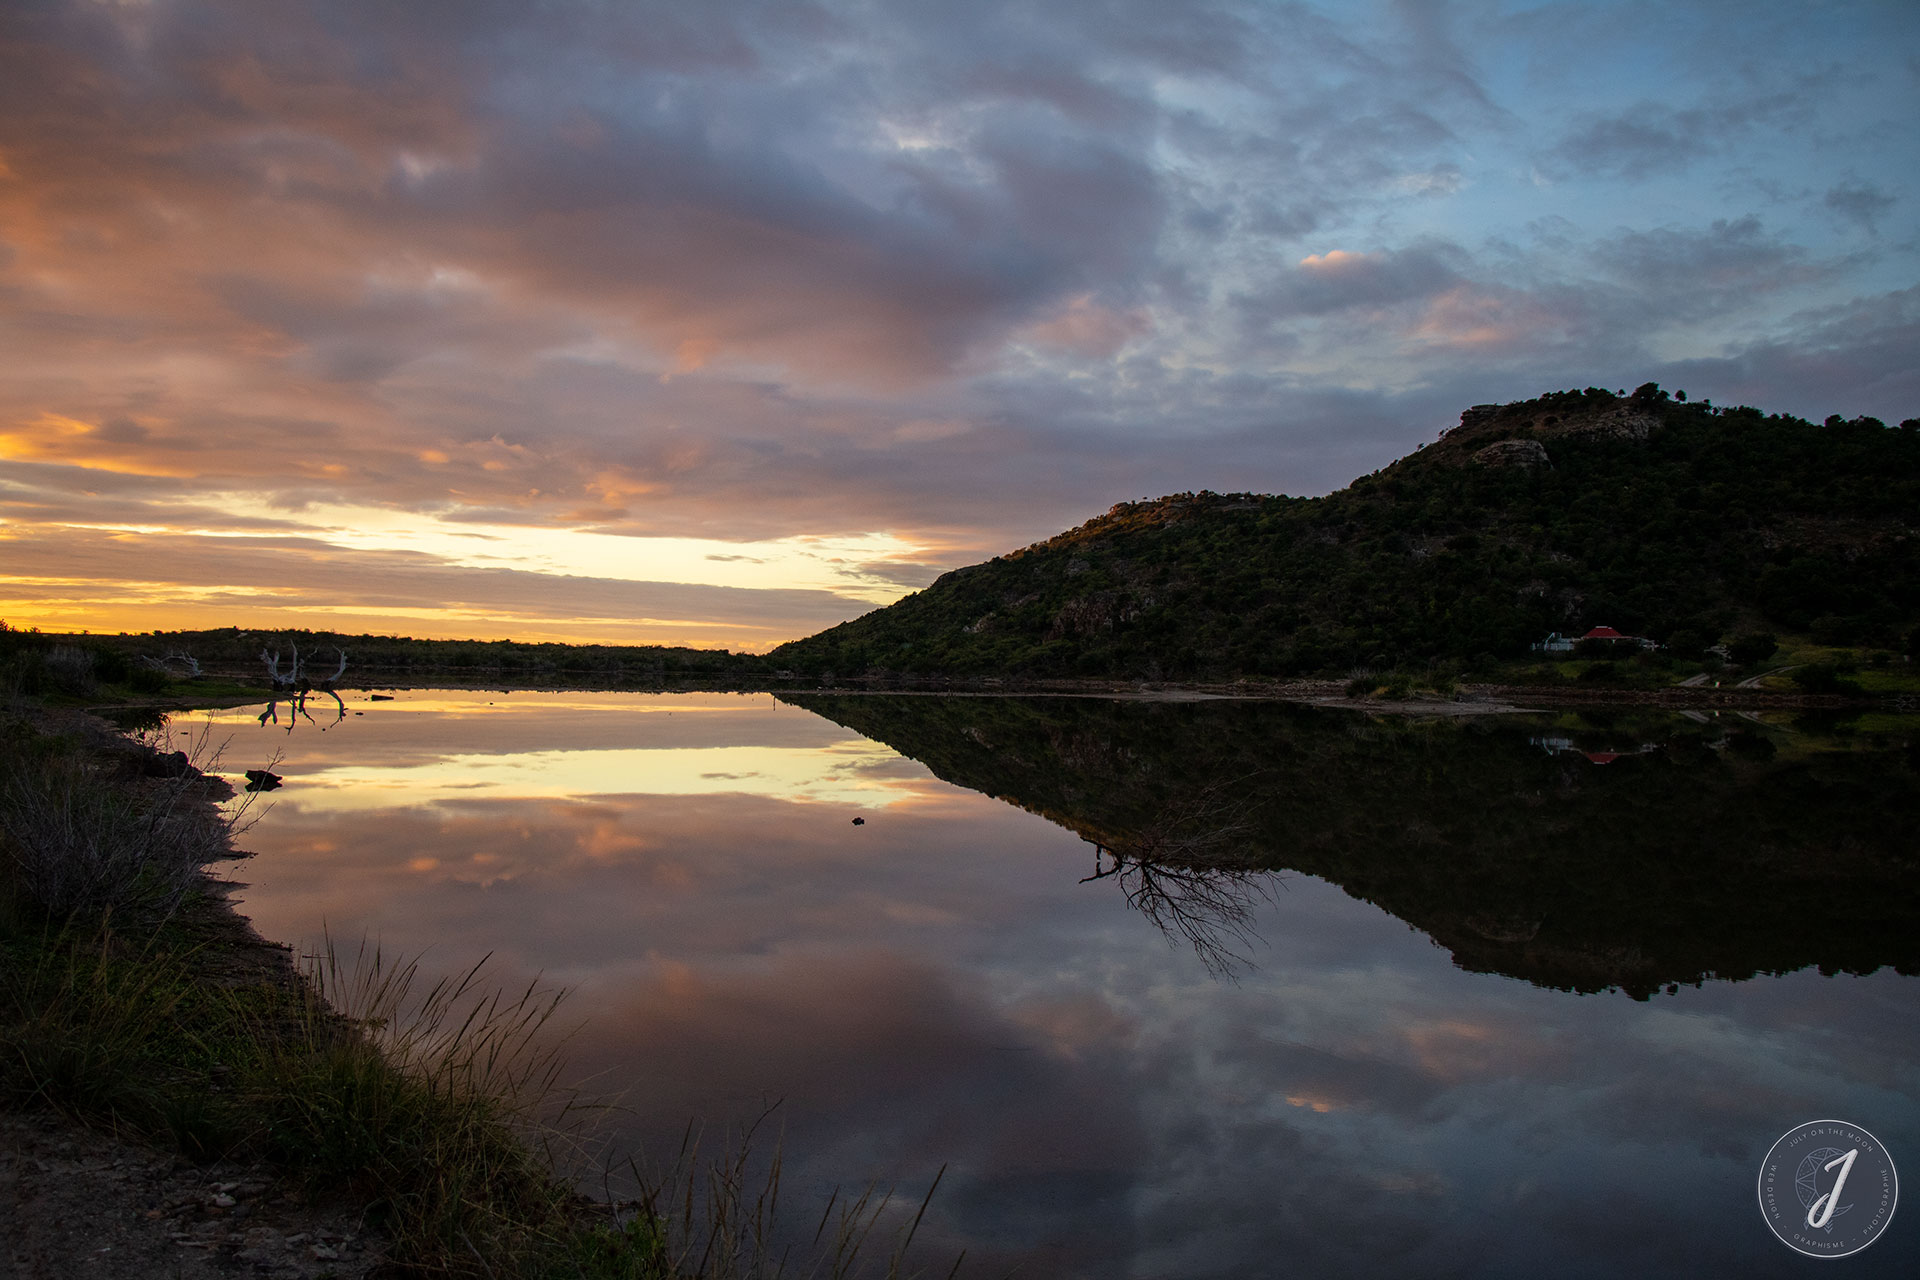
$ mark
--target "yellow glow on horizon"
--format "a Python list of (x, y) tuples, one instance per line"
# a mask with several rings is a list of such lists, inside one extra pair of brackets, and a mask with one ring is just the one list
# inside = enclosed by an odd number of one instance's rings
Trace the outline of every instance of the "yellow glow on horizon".
[[(15, 628), (58, 632), (129, 633), (208, 630), (240, 625), (255, 631), (310, 629), (350, 635), (409, 635), (424, 639), (483, 642), (501, 640), (535, 643), (674, 646), (759, 653), (799, 636), (802, 632), (774, 627), (690, 619), (570, 619), (429, 607), (331, 608), (294, 599), (181, 600), (181, 589), (155, 587), (151, 594), (124, 592), (111, 599), (48, 599), (0, 593), (0, 619)], [(102, 583), (81, 583), (83, 589), (100, 592)]]
[[(207, 494), (200, 502), (238, 517), (292, 523), (280, 536), (308, 537), (350, 550), (402, 551), (432, 555), (455, 567), (502, 568), (619, 580), (768, 589), (819, 589), (877, 604), (891, 603), (910, 589), (861, 570), (869, 562), (913, 562), (925, 559), (934, 548), (889, 531), (738, 541), (679, 536), (639, 536), (607, 533), (575, 526), (458, 521), (389, 508), (341, 504), (314, 504), (289, 513), (255, 493)], [(263, 537), (261, 530), (206, 527), (189, 521), (176, 525), (99, 523), (65, 526), (114, 532), (238, 539)], [(0, 583), (25, 580), (0, 576)], [(0, 520), (0, 537), (8, 525)]]
[[(465, 568), (507, 568), (612, 579), (766, 589), (816, 589), (883, 605), (901, 597), (908, 588), (863, 573), (858, 566), (873, 561), (915, 561), (925, 555), (926, 547), (887, 531), (738, 542), (683, 536), (627, 536), (562, 525), (521, 525), (449, 521), (405, 511), (357, 506), (316, 506), (302, 510), (297, 517), (329, 542), (354, 549), (423, 551)], [(257, 500), (234, 494), (231, 509), (268, 518), (288, 518)]]
[[(190, 571), (163, 554), (150, 558), (137, 578), (0, 575), (0, 616), (15, 626), (74, 631), (137, 632), (225, 627), (307, 627), (355, 633), (422, 633), (433, 638), (676, 645), (759, 652), (832, 624), (817, 604), (769, 598), (766, 623), (743, 619), (739, 599), (726, 608), (732, 619), (702, 618), (697, 597), (682, 605), (694, 616), (562, 617), (540, 609), (540, 576), (771, 591), (822, 591), (846, 600), (845, 618), (891, 603), (912, 589), (868, 567), (927, 561), (939, 548), (889, 531), (797, 536), (741, 542), (686, 536), (628, 536), (580, 526), (463, 522), (431, 514), (349, 504), (314, 504), (290, 511), (255, 493), (199, 494), (194, 505), (246, 521), (269, 521), (287, 528), (211, 526), (204, 515), (189, 515), (178, 524), (100, 521), (57, 526), (116, 539), (189, 538), (230, 543), (269, 537), (304, 538), (284, 586), (242, 587), (190, 580)], [(424, 569), (510, 570), (528, 575), (525, 613), (500, 606), (335, 604), (323, 590), (304, 588), (297, 568), (332, 554), (348, 564), (359, 553), (411, 556)], [(0, 540), (53, 530), (17, 521), (0, 521)], [(798, 612), (820, 620), (801, 624), (781, 620)]]

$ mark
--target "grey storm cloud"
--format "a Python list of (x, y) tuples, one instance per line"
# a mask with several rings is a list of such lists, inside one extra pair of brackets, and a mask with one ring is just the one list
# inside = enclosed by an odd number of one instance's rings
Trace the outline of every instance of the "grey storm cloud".
[(1837, 216), (1870, 232), (1877, 232), (1880, 220), (1899, 202), (1896, 198), (1873, 184), (1854, 179), (1850, 179), (1832, 187), (1825, 193), (1823, 204)]
[(1813, 119), (1815, 97), (1826, 89), (1833, 78), (1831, 72), (1796, 76), (1790, 88), (1743, 94), (1722, 102), (1684, 107), (1644, 99), (1615, 114), (1591, 116), (1567, 133), (1554, 148), (1551, 157), (1571, 173), (1618, 176), (1632, 180), (1644, 179), (1662, 171), (1682, 168), (1701, 158), (1723, 152), (1731, 142), (1755, 130), (1793, 130)]
[(1782, 336), (1733, 346), (1723, 355), (1675, 362), (1662, 367), (1658, 376), (1669, 385), (1713, 388), (1713, 395), (1722, 403), (1749, 403), (1763, 408), (1790, 402), (1802, 413), (1817, 419), (1836, 412), (1844, 416), (1877, 415), (1890, 422), (1920, 416), (1920, 372), (1911, 355), (1920, 348), (1920, 285), (1880, 296), (1798, 313)]
[(1717, 220), (1706, 228), (1657, 228), (1641, 231), (1625, 231), (1591, 246), (1589, 257), (1603, 278), (1623, 286), (1637, 307), (1658, 306), (1664, 315), (1693, 317), (1729, 313), (1755, 298), (1832, 276), (1842, 264), (1814, 261), (1804, 248), (1768, 231), (1756, 215), (1748, 215), (1736, 220)]
[(1426, 245), (1395, 252), (1376, 254), (1337, 253), (1311, 256), (1282, 273), (1269, 289), (1244, 301), (1248, 314), (1272, 321), (1297, 316), (1314, 316), (1355, 308), (1379, 308), (1430, 296), (1460, 283), (1457, 265), (1465, 258), (1453, 245)]

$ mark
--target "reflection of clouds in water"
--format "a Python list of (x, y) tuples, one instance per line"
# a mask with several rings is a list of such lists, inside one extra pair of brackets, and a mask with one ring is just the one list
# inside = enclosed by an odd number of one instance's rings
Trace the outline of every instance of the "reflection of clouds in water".
[(351, 708), (365, 711), (335, 732), (340, 741), (320, 742), (314, 734), (262, 734), (252, 720), (260, 707), (227, 709), (213, 714), (237, 752), (280, 750), (291, 763), (416, 768), (458, 754), (507, 756), (533, 752), (732, 746), (813, 748), (865, 742), (856, 734), (763, 694), (505, 693), (494, 691), (399, 691), (395, 701), (372, 704), (358, 691), (344, 694)]
[[(1547, 1274), (1568, 1275), (1764, 1273), (1770, 1255), (1746, 1235), (1756, 1160), (1779, 1116), (1824, 1106), (1913, 1120), (1917, 1031), (1855, 1066), (1851, 1024), (1885, 1027), (1863, 1003), (1833, 1006), (1831, 1025), (1816, 1035), (1718, 1037), (1719, 1013), (1690, 1007), (1726, 998), (1727, 992), (1688, 993), (1663, 1009), (1617, 999), (1576, 1001), (1521, 984), (1440, 969), (1414, 973), (1396, 968), (1366, 975), (1381, 980), (1383, 999), (1355, 1010), (1351, 982), (1294, 972), (1212, 1002), (1198, 997), (1154, 1020), (1136, 1058), (1158, 1175), (1142, 1190), (1143, 1235), (1167, 1244), (1151, 1261), (1166, 1274), (1205, 1274), (1218, 1249), (1236, 1257), (1286, 1256), (1306, 1274)], [(1804, 973), (1768, 985), (1771, 1000), (1826, 980)], [(1890, 1066), (1907, 1080), (1896, 1094), (1873, 1081)], [(1618, 1211), (1636, 1224), (1630, 1238), (1603, 1227)], [(1205, 1202), (1211, 1230), (1196, 1229), (1190, 1207)], [(1899, 978), (1872, 981), (1893, 995)]]
[(749, 1119), (771, 1100), (782, 1099), (789, 1171), (800, 1179), (919, 1179), (946, 1163), (951, 1171), (929, 1218), (930, 1237), (992, 1237), (1029, 1246), (1064, 1236), (1080, 1241), (1073, 1253), (1125, 1251), (1132, 1233), (1129, 1188), (1148, 1156), (1119, 1046), (1098, 1037), (1069, 1054), (1035, 1041), (1025, 1010), (1000, 1011), (959, 973), (892, 950), (812, 950), (778, 955), (753, 968), (700, 971), (669, 964), (599, 1000), (594, 1018), (571, 1044), (576, 1068), (639, 1082), (623, 1100), (630, 1136), (654, 1151), (677, 1140), (688, 1117)]
[[(1293, 877), (1259, 920), (1269, 948), (1236, 987), (1210, 981), (1195, 956), (1166, 944), (1104, 884), (1080, 885), (1086, 845), (1037, 817), (928, 779), (919, 766), (736, 703), (736, 716), (706, 715), (693, 757), (818, 734), (817, 775), (887, 779), (894, 799), (859, 830), (847, 826), (847, 803), (708, 789), (686, 794), (514, 794), (504, 770), (483, 790), (405, 791), (395, 809), (332, 807), (319, 787), (296, 786), (253, 834), (246, 906), (269, 937), (312, 940), (323, 920), (348, 939), (365, 929), (446, 969), (493, 950), (503, 979), (540, 972), (572, 988), (573, 1066), (597, 1088), (626, 1092), (631, 1134), (675, 1145), (688, 1118), (739, 1122), (781, 1097), (795, 1194), (835, 1181), (926, 1178), (949, 1162), (926, 1238), (967, 1244), (972, 1263), (1023, 1259), (1041, 1275), (1438, 1274), (1670, 1274), (1765, 1272), (1770, 1243), (1751, 1216), (1751, 1157), (1807, 1107), (1887, 1119), (1887, 1141), (1920, 1140), (1920, 1040), (1905, 979), (1793, 977), (1714, 986), (1647, 1003), (1564, 994), (1455, 968), (1425, 936), (1312, 877)], [(625, 753), (596, 712), (577, 712), (604, 752)], [(537, 710), (523, 719), (540, 736), (561, 733), (561, 720)]]
[(383, 808), (400, 794), (410, 803), (428, 803), (445, 794), (481, 791), (515, 799), (604, 795), (687, 795), (718, 792), (754, 794), (882, 808), (900, 791), (911, 797), (913, 786), (891, 786), (885, 776), (863, 771), (866, 760), (892, 754), (882, 747), (829, 747), (830, 772), (821, 772), (821, 751), (757, 746), (615, 749), (528, 752), (511, 755), (453, 753), (397, 771), (393, 766), (342, 765), (305, 776), (304, 804), (337, 810)]
[[(522, 694), (512, 698), (475, 691), (410, 692), (354, 724), (351, 745), (330, 751), (307, 739), (277, 739), (287, 776), (297, 778), (304, 807), (336, 811), (434, 803), (466, 792), (523, 798), (738, 792), (873, 808), (920, 799), (931, 781), (926, 770), (876, 743), (762, 695)], [(239, 723), (249, 710), (225, 713), (222, 726), (234, 725), (236, 753), (247, 754), (259, 746)]]
[(858, 830), (847, 825), (846, 808), (729, 793), (686, 796), (507, 799), (475, 798), (379, 811), (337, 811), (284, 801), (272, 816), (272, 846), (247, 868), (246, 908), (270, 937), (312, 937), (321, 922), (359, 919), (398, 946), (473, 937), (506, 954), (546, 957), (532, 967), (602, 970), (638, 954), (721, 956), (760, 953), (817, 936), (900, 941), (917, 946), (1015, 918), (1025, 897), (1016, 885), (1045, 877), (1045, 865), (1020, 867), (1013, 831), (1034, 821), (985, 799), (947, 791), (918, 806), (900, 806)]

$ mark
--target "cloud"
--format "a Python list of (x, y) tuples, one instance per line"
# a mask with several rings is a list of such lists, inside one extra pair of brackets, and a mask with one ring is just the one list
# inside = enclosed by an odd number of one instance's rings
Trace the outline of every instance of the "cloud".
[(1457, 284), (1460, 278), (1449, 260), (1459, 257), (1446, 246), (1426, 246), (1396, 252), (1364, 253), (1335, 249), (1305, 257), (1261, 301), (1260, 309), (1273, 316), (1326, 314), (1357, 307), (1378, 308), (1433, 295)]
[(1149, 317), (1141, 310), (1117, 311), (1097, 303), (1091, 294), (1082, 294), (1071, 300), (1064, 308), (1028, 329), (1025, 334), (1029, 341), (1085, 358), (1102, 359), (1113, 357), (1127, 342), (1146, 333), (1151, 323)]
[(1458, 166), (1451, 164), (1438, 164), (1427, 170), (1403, 175), (1394, 180), (1395, 187), (1411, 194), (1438, 197), (1450, 196), (1460, 191), (1466, 184), (1466, 179)]
[(1840, 264), (1813, 261), (1805, 249), (1768, 232), (1756, 215), (1733, 220), (1717, 220), (1704, 229), (1663, 227), (1642, 231), (1625, 231), (1591, 246), (1588, 256), (1605, 277), (1622, 286), (1641, 305), (1667, 319), (1719, 314), (1736, 310), (1754, 299), (1832, 276)]
[(1704, 386), (1721, 405), (1745, 403), (1820, 420), (1835, 412), (1849, 418), (1868, 414), (1892, 423), (1920, 415), (1920, 375), (1911, 356), (1920, 340), (1920, 286), (1795, 314), (1777, 337), (1730, 346), (1725, 354), (1679, 361), (1663, 366), (1656, 376), (1665, 384), (1685, 387), (1698, 399)]
[(1877, 233), (1879, 221), (1899, 200), (1873, 184), (1850, 179), (1832, 187), (1825, 194), (1822, 204), (1839, 218), (1872, 233)]
[(1678, 108), (1664, 102), (1643, 100), (1615, 114), (1591, 115), (1563, 136), (1549, 155), (1563, 174), (1644, 181), (1664, 172), (1681, 170), (1700, 159), (1725, 152), (1731, 144), (1753, 130), (1791, 131), (1815, 118), (1814, 97), (1832, 84), (1831, 73), (1798, 75), (1791, 89), (1745, 94), (1697, 106)]

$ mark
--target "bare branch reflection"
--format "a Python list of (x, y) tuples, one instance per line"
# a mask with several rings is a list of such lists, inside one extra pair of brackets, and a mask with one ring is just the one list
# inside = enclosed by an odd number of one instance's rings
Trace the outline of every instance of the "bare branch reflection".
[(1285, 883), (1278, 872), (1248, 865), (1243, 847), (1255, 830), (1248, 816), (1255, 805), (1250, 788), (1251, 776), (1209, 783), (1162, 812), (1160, 818), (1121, 843), (1103, 844), (1095, 841), (1095, 872), (1080, 883), (1117, 877), (1128, 904), (1170, 939), (1184, 938), (1212, 976), (1232, 981), (1254, 964), (1249, 953), (1265, 941), (1256, 929), (1259, 907), (1275, 901), (1275, 890)]

